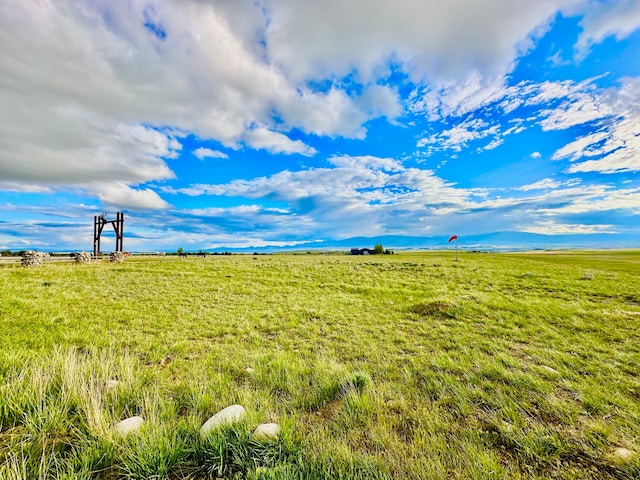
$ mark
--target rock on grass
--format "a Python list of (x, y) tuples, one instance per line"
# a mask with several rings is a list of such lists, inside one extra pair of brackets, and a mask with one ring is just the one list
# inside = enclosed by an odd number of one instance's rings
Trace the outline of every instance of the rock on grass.
[(280, 432), (280, 425), (276, 423), (265, 423), (259, 425), (253, 432), (252, 437), (256, 440), (265, 440), (269, 439), (272, 440), (277, 440)]
[(113, 427), (113, 431), (123, 436), (126, 436), (131, 433), (136, 432), (140, 429), (145, 422), (144, 418), (140, 416), (133, 416), (116, 423)]
[(232, 405), (220, 411), (208, 419), (202, 426), (200, 430), (201, 439), (205, 437), (214, 430), (221, 425), (233, 423), (242, 419), (246, 413), (245, 409), (240, 405)]

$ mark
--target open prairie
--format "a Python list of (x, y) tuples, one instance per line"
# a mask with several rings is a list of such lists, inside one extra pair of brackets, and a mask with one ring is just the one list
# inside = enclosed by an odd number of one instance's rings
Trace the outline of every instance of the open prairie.
[[(48, 264), (42, 267), (0, 266), (0, 478), (146, 478), (355, 479), (383, 478), (466, 479), (632, 479), (640, 476), (640, 251), (515, 253), (461, 253), (457, 262), (451, 252), (363, 256), (329, 255), (220, 255), (203, 258), (129, 257), (124, 263)], [(202, 439), (199, 427), (216, 412), (234, 403), (246, 407), (246, 417)], [(124, 436), (113, 431), (114, 423), (137, 414), (146, 420), (140, 431)], [(278, 423), (282, 429), (276, 440), (258, 441), (250, 434), (259, 423)]]

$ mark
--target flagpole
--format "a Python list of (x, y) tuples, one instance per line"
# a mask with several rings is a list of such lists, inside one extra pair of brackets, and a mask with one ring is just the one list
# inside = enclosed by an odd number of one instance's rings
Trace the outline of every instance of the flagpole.
[(455, 257), (455, 261), (459, 260), (458, 259), (458, 236), (456, 235), (454, 235), (449, 238), (448, 243), (449, 243), (454, 240), (455, 240), (455, 252), (456, 250)]

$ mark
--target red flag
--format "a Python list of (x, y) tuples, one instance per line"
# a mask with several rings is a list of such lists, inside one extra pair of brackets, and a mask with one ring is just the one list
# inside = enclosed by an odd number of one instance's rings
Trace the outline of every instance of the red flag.
[(457, 240), (458, 238), (458, 236), (457, 235), (453, 235), (453, 237), (452, 235), (450, 239), (449, 237), (448, 243), (454, 240)]

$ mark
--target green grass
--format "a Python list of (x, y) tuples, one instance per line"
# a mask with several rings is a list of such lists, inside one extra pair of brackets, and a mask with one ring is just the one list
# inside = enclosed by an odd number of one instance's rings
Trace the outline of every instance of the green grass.
[[(129, 258), (122, 264), (50, 264), (36, 269), (10, 265), (0, 267), (0, 478), (121, 478), (378, 479), (397, 478), (632, 479), (640, 476), (640, 251), (584, 252), (572, 251), (528, 254), (460, 254), (460, 262), (443, 252), (357, 257), (336, 255), (217, 256), (205, 258)], [(247, 418), (202, 440), (198, 432), (204, 421), (222, 408), (237, 403), (247, 408)], [(136, 414), (147, 419), (140, 432), (123, 437), (113, 433), (112, 424)], [(255, 442), (251, 430), (263, 422), (278, 422), (283, 429), (278, 441)], [(615, 454), (622, 447), (632, 452), (626, 459)]]

